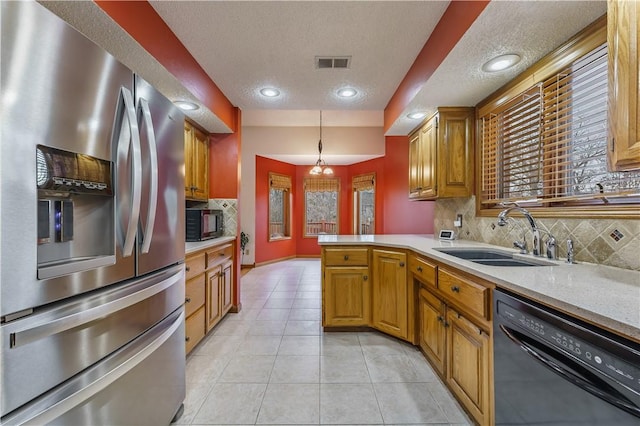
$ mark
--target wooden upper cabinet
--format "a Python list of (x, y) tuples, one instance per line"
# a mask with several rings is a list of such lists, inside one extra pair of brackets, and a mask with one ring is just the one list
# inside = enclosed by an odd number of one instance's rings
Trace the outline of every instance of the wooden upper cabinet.
[(185, 145), (185, 198), (192, 200), (208, 200), (208, 184), (209, 180), (208, 175), (208, 161), (209, 153), (208, 138), (206, 134), (185, 121), (184, 133)]
[(609, 0), (607, 14), (607, 38), (609, 53), (608, 61), (609, 91), (609, 144), (608, 153), (610, 169), (618, 171), (640, 169), (640, 57), (638, 53), (640, 38), (640, 4), (635, 1), (627, 1)]
[(473, 152), (475, 109), (471, 107), (443, 107), (422, 126), (410, 136), (409, 182), (410, 181), (409, 197), (413, 199), (429, 199), (471, 196), (473, 189)]

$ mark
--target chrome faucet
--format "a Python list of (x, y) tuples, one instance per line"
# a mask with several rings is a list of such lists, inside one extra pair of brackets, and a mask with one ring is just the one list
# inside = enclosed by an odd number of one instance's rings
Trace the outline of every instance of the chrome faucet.
[(536, 223), (534, 219), (528, 210), (519, 206), (515, 205), (500, 212), (498, 216), (498, 226), (504, 226), (508, 224), (508, 217), (509, 213), (515, 210), (523, 214), (529, 223), (533, 233), (533, 243), (532, 254), (535, 256), (542, 256), (543, 247), (540, 232), (541, 230)]

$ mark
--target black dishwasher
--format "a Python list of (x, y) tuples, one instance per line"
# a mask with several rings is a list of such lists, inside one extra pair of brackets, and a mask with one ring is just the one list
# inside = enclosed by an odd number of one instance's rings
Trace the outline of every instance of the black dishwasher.
[(495, 392), (495, 425), (598, 425), (609, 426), (640, 425), (640, 345), (617, 336), (519, 296), (498, 289), (494, 293), (494, 366)]

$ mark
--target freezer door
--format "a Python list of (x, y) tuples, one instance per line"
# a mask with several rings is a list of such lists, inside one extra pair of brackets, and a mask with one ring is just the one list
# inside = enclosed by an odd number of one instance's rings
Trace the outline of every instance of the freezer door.
[(142, 198), (140, 212), (140, 224), (138, 234), (138, 246), (139, 250), (137, 271), (138, 275), (143, 275), (163, 267), (183, 261), (185, 253), (184, 196), (184, 114), (165, 97), (140, 77), (136, 76), (135, 92), (142, 153)]
[(110, 356), (39, 398), (1, 419), (3, 426), (25, 425), (127, 425), (148, 426), (168, 425), (180, 407), (185, 397), (184, 313), (181, 308), (141, 336)]
[[(2, 341), (0, 345), (2, 358), (1, 393), (1, 415), (5, 416), (22, 405), (52, 389), (114, 352), (147, 331), (177, 309), (182, 310), (185, 296), (184, 277), (184, 265), (180, 265), (132, 282), (115, 285), (86, 297), (76, 298), (6, 324), (0, 326)], [(184, 348), (184, 340), (179, 344)]]
[[(112, 158), (112, 140), (122, 128), (113, 124), (124, 93), (130, 93), (132, 115), (136, 126), (133, 92), (133, 73), (119, 62), (37, 2), (4, 2), (0, 3), (1, 12), (0, 63), (0, 92), (2, 96), (2, 118), (0, 122), (0, 225), (2, 257), (0, 311), (1, 317), (95, 289), (133, 277), (135, 273), (135, 244), (132, 256), (123, 256), (120, 223), (126, 221), (132, 210), (126, 198), (85, 195), (71, 192), (43, 195), (38, 189), (37, 146), (42, 145), (58, 150), (90, 156), (113, 164), (113, 169), (123, 170), (127, 165), (117, 165)], [(54, 203), (66, 201), (72, 215), (64, 215), (73, 232), (65, 232), (70, 237), (56, 241), (54, 226), (47, 227), (46, 213), (54, 217)], [(115, 171), (114, 177), (119, 187), (126, 186), (118, 177), (127, 173)], [(107, 260), (110, 266), (100, 267), (102, 260)], [(120, 213), (121, 220), (115, 221), (116, 211)], [(134, 241), (137, 230), (135, 224), (132, 232)]]

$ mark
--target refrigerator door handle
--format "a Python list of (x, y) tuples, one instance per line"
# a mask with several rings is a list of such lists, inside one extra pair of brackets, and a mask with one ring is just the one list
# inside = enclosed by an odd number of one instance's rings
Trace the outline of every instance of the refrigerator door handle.
[(141, 249), (141, 253), (145, 254), (149, 252), (150, 245), (152, 239), (157, 209), (158, 185), (158, 170), (157, 147), (153, 123), (148, 103), (143, 97), (139, 99), (140, 110), (142, 114), (143, 122), (147, 130), (147, 141), (149, 150), (150, 172), (149, 195), (149, 205), (147, 213), (146, 225), (141, 237), (142, 241)]
[[(131, 188), (132, 198), (129, 219), (124, 236), (123, 253), (123, 257), (128, 257), (132, 255), (134, 247), (140, 213), (141, 193), (142, 166), (140, 140), (133, 97), (131, 93), (128, 89), (121, 87), (120, 96), (124, 103), (124, 111), (123, 115), (122, 126), (118, 140), (117, 152), (126, 152), (128, 157), (130, 150), (132, 159), (132, 165), (131, 169), (132, 177)], [(128, 126), (129, 133), (125, 132)]]
[(48, 321), (14, 332), (9, 335), (9, 347), (12, 348), (18, 347), (49, 336), (67, 331), (121, 310), (138, 303), (155, 295), (174, 285), (184, 279), (184, 272), (182, 271), (156, 284), (136, 292), (100, 305), (71, 314), (52, 321)]

